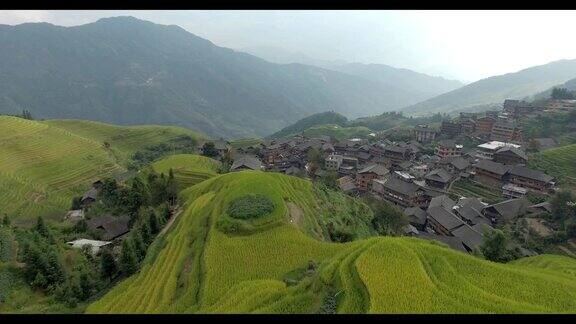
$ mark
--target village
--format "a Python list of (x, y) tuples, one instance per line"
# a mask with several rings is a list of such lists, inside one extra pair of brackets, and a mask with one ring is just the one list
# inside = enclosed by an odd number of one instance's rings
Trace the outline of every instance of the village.
[[(551, 206), (547, 199), (557, 191), (554, 177), (526, 166), (528, 157), (526, 152), (527, 144), (523, 137), (521, 118), (532, 118), (546, 114), (569, 111), (575, 108), (575, 100), (551, 100), (544, 107), (517, 100), (505, 100), (502, 109), (476, 113), (460, 113), (457, 118), (442, 121), (439, 129), (426, 125), (417, 125), (411, 132), (412, 140), (395, 142), (387, 139), (385, 135), (373, 133), (366, 138), (351, 138), (335, 142), (330, 136), (307, 137), (301, 134), (286, 138), (267, 140), (255, 145), (234, 149), (226, 140), (213, 141), (220, 157), (231, 153), (235, 158), (230, 168), (231, 172), (246, 170), (262, 170), (315, 179), (325, 177), (329, 172), (337, 175), (337, 186), (341, 191), (354, 196), (370, 195), (393, 205), (404, 212), (411, 223), (405, 227), (405, 235), (438, 240), (457, 250), (471, 252), (482, 244), (485, 231), (526, 216), (551, 211)], [(503, 197), (503, 201), (490, 204), (479, 197), (454, 195), (450, 189), (458, 181), (486, 188)], [(540, 150), (555, 146), (554, 139), (540, 137), (537, 141)], [(309, 160), (311, 150), (323, 157), (319, 167)], [(480, 144), (467, 148), (457, 139), (466, 138)], [(526, 195), (533, 195), (543, 202), (535, 204), (526, 199)], [(535, 255), (534, 251), (520, 249), (524, 255)], [(551, 232), (540, 222), (536, 225)]]
[[(217, 160), (232, 160), (228, 171), (258, 170), (281, 173), (315, 180), (334, 175), (338, 190), (352, 196), (370, 196), (395, 206), (407, 216), (409, 223), (404, 229), (404, 235), (442, 242), (457, 250), (471, 253), (481, 245), (485, 231), (497, 228), (523, 217), (552, 211), (547, 199), (557, 191), (554, 177), (526, 166), (528, 158), (520, 119), (574, 109), (575, 100), (555, 100), (542, 108), (519, 100), (505, 100), (502, 110), (493, 110), (480, 113), (460, 113), (457, 118), (443, 120), (438, 129), (428, 125), (418, 125), (411, 130), (411, 139), (406, 141), (390, 141), (384, 133), (371, 133), (365, 138), (350, 138), (338, 141), (328, 136), (309, 137), (299, 134), (285, 138), (265, 140), (256, 144), (233, 148), (230, 142), (222, 139), (200, 143), (197, 154), (204, 154), (205, 144), (209, 142)], [(94, 255), (103, 247), (118, 242), (130, 231), (129, 218), (105, 216), (87, 220), (89, 230), (99, 233), (101, 240), (80, 239), (67, 243), (73, 247), (90, 246)], [(467, 196), (456, 194), (451, 190), (456, 182), (485, 188), (502, 197), (502, 201), (491, 203), (473, 194)], [(86, 207), (96, 201), (102, 184), (98, 181), (82, 196), (81, 206)], [(84, 218), (83, 209), (69, 211), (65, 218), (71, 220)], [(538, 138), (538, 144), (541, 149), (555, 146), (554, 139)], [(537, 229), (549, 233), (553, 232), (541, 222), (531, 222)], [(542, 203), (530, 203), (526, 195), (538, 196)], [(522, 254), (528, 256), (537, 253), (522, 247)], [(480, 143), (471, 147), (469, 143)], [(312, 155), (316, 161), (310, 161)]]

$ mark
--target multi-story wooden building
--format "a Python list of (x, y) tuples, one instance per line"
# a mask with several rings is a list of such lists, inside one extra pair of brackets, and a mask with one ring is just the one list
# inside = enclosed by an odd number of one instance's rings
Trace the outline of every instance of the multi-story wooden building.
[(489, 160), (481, 159), (473, 166), (474, 172), (474, 179), (478, 181), (487, 185), (496, 185), (499, 189), (503, 182), (507, 180), (506, 176), (510, 168), (509, 166), (504, 165), (500, 163), (494, 162)]
[(555, 185), (553, 177), (544, 173), (540, 171), (528, 168), (520, 165), (516, 165), (511, 168), (509, 172), (510, 176), (510, 183), (511, 183), (517, 186), (541, 192), (547, 192), (551, 190)]
[(378, 164), (373, 164), (366, 167), (359, 171), (356, 175), (356, 184), (357, 188), (361, 191), (369, 191), (373, 179), (377, 179), (384, 180), (389, 176), (389, 170), (383, 166)]
[(414, 134), (416, 138), (417, 141), (421, 143), (427, 143), (433, 141), (436, 137), (438, 131), (434, 129), (429, 127), (428, 125), (419, 125), (414, 128)]

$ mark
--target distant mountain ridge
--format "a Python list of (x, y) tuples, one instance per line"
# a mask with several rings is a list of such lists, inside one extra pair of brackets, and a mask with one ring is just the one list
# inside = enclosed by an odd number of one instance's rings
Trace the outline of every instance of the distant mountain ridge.
[(248, 54), (217, 46), (174, 25), (160, 25), (130, 17), (103, 18), (96, 22), (74, 27), (64, 27), (43, 23), (30, 23), (14, 26), (0, 25), (0, 114), (20, 113), (23, 109), (30, 110), (35, 118), (54, 118), (85, 119), (125, 125), (152, 124), (181, 126), (201, 131), (212, 137), (242, 138), (268, 135), (308, 115), (328, 110), (334, 110), (350, 118), (376, 114), (400, 108), (403, 102), (397, 100), (398, 90), (361, 77), (308, 65), (296, 64), (274, 64)]
[(299, 63), (300, 64), (311, 65), (363, 78), (376, 83), (384, 89), (391, 89), (390, 104), (398, 109), (419, 102), (464, 86), (462, 82), (429, 75), (402, 68), (397, 68), (382, 64), (349, 63), (342, 60), (324, 60), (311, 57), (301, 53), (287, 51), (281, 48), (273, 47), (251, 47), (240, 50), (262, 58), (270, 62), (281, 64)]
[(559, 60), (543, 65), (531, 67), (520, 71), (483, 79), (460, 88), (402, 109), (404, 113), (415, 115), (428, 115), (436, 113), (448, 113), (457, 111), (476, 110), (476, 107), (502, 103), (506, 99), (522, 99), (531, 96), (576, 77), (576, 60)]

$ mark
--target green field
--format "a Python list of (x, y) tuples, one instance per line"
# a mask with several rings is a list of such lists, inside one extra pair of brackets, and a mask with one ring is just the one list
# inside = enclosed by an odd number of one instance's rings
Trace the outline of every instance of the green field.
[[(122, 174), (126, 171), (125, 166), (131, 154), (141, 148), (184, 134), (197, 137), (197, 133), (174, 127), (146, 126), (124, 127), (84, 121), (56, 120), (40, 122), (5, 116), (0, 116), (0, 211), (7, 214), (14, 220), (16, 225), (25, 226), (32, 224), (37, 216), (42, 215), (52, 220), (60, 219), (69, 207), (73, 196), (82, 194), (92, 182), (107, 176), (114, 176)], [(108, 142), (108, 147), (103, 142)]]
[(155, 172), (160, 173), (168, 174), (170, 169), (172, 169), (176, 180), (180, 189), (184, 189), (217, 175), (218, 169), (220, 162), (207, 157), (189, 154), (178, 154), (169, 156), (159, 161), (153, 163), (151, 166)]
[[(216, 176), (185, 190), (181, 195), (187, 202), (183, 213), (168, 233), (153, 243), (141, 271), (122, 282), (102, 298), (86, 308), (88, 313), (323, 313), (507, 313), (576, 312), (576, 283), (573, 271), (576, 260), (554, 256), (538, 256), (539, 260), (527, 259), (508, 264), (493, 263), (448, 248), (436, 243), (412, 238), (374, 237), (343, 243), (331, 243), (320, 240), (321, 228), (318, 215), (324, 212), (309, 181), (280, 174), (247, 171)], [(221, 220), (229, 218), (226, 214), (228, 203), (247, 194), (263, 194), (274, 202), (275, 210), (266, 216), (251, 221), (246, 231), (225, 234), (217, 225)], [(312, 262), (315, 270), (306, 272), (307, 266)]]
[(528, 165), (533, 168), (540, 170), (556, 178), (556, 180), (560, 185), (564, 185), (572, 188), (576, 188), (576, 144), (575, 144), (549, 149), (530, 156), (529, 158)]

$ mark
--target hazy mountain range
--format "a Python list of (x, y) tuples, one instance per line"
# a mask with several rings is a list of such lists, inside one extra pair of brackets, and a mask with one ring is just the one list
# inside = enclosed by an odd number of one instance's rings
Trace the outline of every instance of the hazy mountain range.
[(304, 57), (284, 57), (284, 62), (295, 60), (300, 63), (279, 64), (242, 52), (217, 46), (174, 25), (160, 25), (130, 17), (114, 17), (79, 26), (64, 27), (43, 23), (30, 23), (13, 26), (0, 24), (0, 113), (18, 113), (25, 109), (30, 110), (35, 118), (72, 118), (94, 120), (125, 125), (140, 124), (178, 125), (201, 131), (210, 136), (239, 137), (266, 136), (306, 116), (329, 110), (342, 114), (348, 118), (377, 115), (387, 111), (402, 110), (409, 114), (426, 114), (452, 111), (489, 103), (500, 103), (503, 99), (529, 96), (576, 77), (576, 61), (560, 61), (501, 76), (489, 78), (464, 86), (460, 82), (379, 64), (364, 64), (317, 60)]
[(519, 99), (526, 98), (572, 79), (576, 77), (576, 60), (560, 60), (543, 65), (532, 67), (516, 72), (488, 78), (472, 83), (460, 88), (408, 107), (401, 111), (415, 115), (427, 115), (439, 112), (449, 112), (471, 110), (477, 110), (477, 106), (487, 106), (501, 103), (506, 99)]

